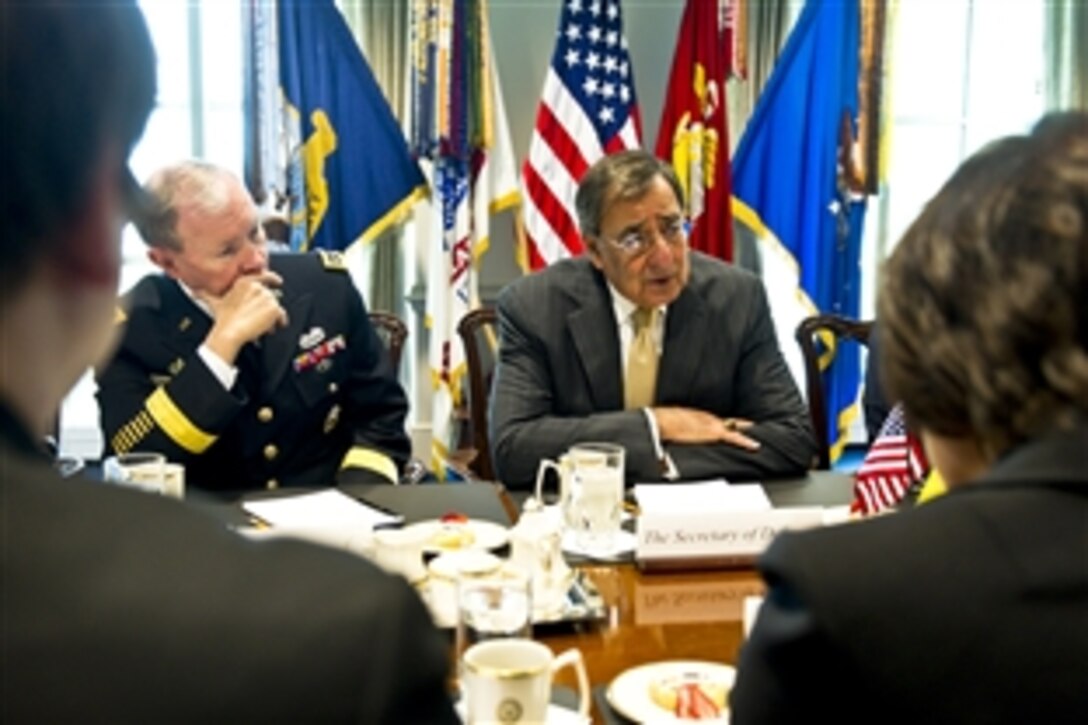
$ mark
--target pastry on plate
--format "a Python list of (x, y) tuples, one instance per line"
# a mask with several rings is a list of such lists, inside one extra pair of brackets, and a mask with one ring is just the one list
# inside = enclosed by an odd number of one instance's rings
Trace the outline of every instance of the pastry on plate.
[(725, 682), (717, 681), (704, 673), (694, 672), (682, 672), (652, 680), (648, 686), (650, 699), (659, 707), (681, 719), (695, 720), (720, 718), (725, 709), (729, 688)]
[(456, 550), (472, 546), (476, 537), (470, 526), (468, 516), (455, 512), (451, 512), (442, 516), (439, 520), (439, 526), (431, 537), (431, 541), (434, 546), (447, 550)]

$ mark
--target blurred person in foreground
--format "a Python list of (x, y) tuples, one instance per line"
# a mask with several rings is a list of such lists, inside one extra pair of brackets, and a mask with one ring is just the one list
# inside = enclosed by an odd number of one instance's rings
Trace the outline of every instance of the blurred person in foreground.
[(155, 99), (154, 54), (147, 28), (134, 0), (43, 2), (0, 0), (0, 220), (0, 338), (4, 357), (0, 375), (0, 713), (3, 722), (457, 722), (445, 690), (449, 649), (410, 585), (349, 554), (294, 541), (250, 542), (176, 501), (86, 480), (60, 478), (37, 446), (71, 384), (108, 351), (119, 275), (120, 230), (126, 212), (142, 205), (126, 159), (141, 134)]
[(408, 401), (339, 252), (269, 255), (257, 208), (240, 180), (229, 171), (195, 160), (176, 163), (154, 173), (144, 188), (154, 203), (137, 223), (151, 259), (164, 273), (145, 276), (124, 298), (118, 316), (122, 339), (116, 355), (96, 376), (106, 452), (157, 451), (186, 466), (186, 483), (200, 488), (248, 490), (294, 486), (326, 486), (335, 483), (396, 483), (412, 448), (404, 427)]
[(582, 177), (575, 200), (586, 255), (561, 261), (508, 285), (498, 300), (500, 344), (490, 416), (496, 468), (502, 481), (513, 488), (531, 486), (540, 458), (555, 458), (580, 441), (610, 441), (624, 445), (628, 482), (726, 477), (732, 480), (756, 480), (802, 474), (809, 466), (816, 449), (807, 411), (781, 354), (762, 282), (749, 272), (689, 249), (683, 209), (683, 189), (671, 165), (644, 151), (627, 151), (603, 157)]
[(829, 718), (838, 723), (1088, 723), (1088, 372), (1088, 113), (1064, 113), (1045, 117), (1030, 134), (996, 141), (965, 162), (914, 222), (888, 262), (879, 304), (882, 374), (891, 397), (900, 401), (950, 491), (922, 506), (893, 515), (818, 531), (780, 535), (759, 562), (770, 589), (749, 641), (742, 648), (732, 700), (732, 722), (768, 724)]

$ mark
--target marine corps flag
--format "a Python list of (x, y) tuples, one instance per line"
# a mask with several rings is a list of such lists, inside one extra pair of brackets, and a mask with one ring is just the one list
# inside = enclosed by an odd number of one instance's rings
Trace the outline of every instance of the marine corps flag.
[(426, 195), (426, 181), (409, 151), (403, 134), (344, 19), (331, 0), (279, 0), (278, 9), (280, 78), (294, 128), (287, 129), (288, 137), (295, 139), (289, 172), (292, 201), (292, 224), (306, 226), (301, 248), (345, 249), (357, 240), (369, 241), (402, 218), (416, 201)]
[(728, 129), (726, 111), (725, 84), (731, 69), (732, 30), (728, 13), (732, 0), (688, 0), (682, 19), (655, 150), (657, 157), (671, 162), (684, 188), (687, 213), (692, 224), (690, 243), (693, 248), (728, 261), (733, 258)]

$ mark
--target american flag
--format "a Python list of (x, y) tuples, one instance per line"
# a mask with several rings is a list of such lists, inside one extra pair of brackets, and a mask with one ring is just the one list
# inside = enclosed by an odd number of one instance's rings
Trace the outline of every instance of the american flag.
[(523, 167), (524, 216), (528, 240), (527, 265), (535, 270), (563, 258), (579, 254), (584, 248), (577, 226), (574, 203), (577, 184), (589, 166), (606, 154), (640, 146), (641, 124), (635, 93), (633, 73), (624, 35), (620, 0), (567, 0), (563, 4), (557, 36), (557, 42), (545, 83), (527, 159)]
[(919, 440), (906, 427), (901, 405), (896, 405), (888, 415), (871, 447), (856, 474), (852, 511), (865, 515), (875, 514), (895, 506), (900, 502), (912, 485), (923, 480), (930, 468)]

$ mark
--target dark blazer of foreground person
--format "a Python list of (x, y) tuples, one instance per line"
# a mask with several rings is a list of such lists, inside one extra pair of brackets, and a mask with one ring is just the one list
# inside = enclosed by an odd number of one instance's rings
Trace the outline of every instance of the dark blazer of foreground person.
[(742, 676), (733, 696), (734, 723), (797, 723), (831, 712), (835, 723), (1088, 723), (1088, 425), (1019, 448), (978, 481), (921, 507), (864, 522), (778, 538), (759, 566), (771, 589), (750, 642), (743, 647), (739, 667)]
[(354, 555), (294, 541), (248, 541), (217, 522), (174, 501), (81, 479), (60, 480), (7, 410), (0, 407), (0, 460), (4, 461), (3, 662), (2, 710), (5, 722), (360, 722), (458, 722), (445, 691), (449, 645), (434, 627), (418, 595), (402, 578), (389, 576)]
[(353, 555), (299, 542), (251, 542), (179, 502), (81, 479), (61, 479), (38, 447), (72, 384), (107, 354), (117, 295), (121, 224), (144, 206), (127, 162), (156, 100), (155, 56), (146, 23), (134, 0), (74, 0), (43, 2), (0, 0), (0, 220), (0, 602), (0, 723), (90, 723), (457, 722), (446, 691), (448, 649), (411, 586)]

